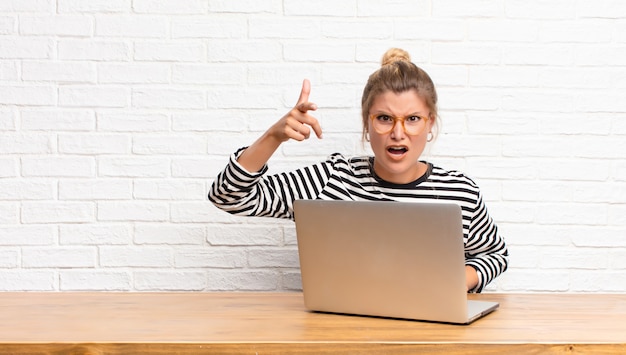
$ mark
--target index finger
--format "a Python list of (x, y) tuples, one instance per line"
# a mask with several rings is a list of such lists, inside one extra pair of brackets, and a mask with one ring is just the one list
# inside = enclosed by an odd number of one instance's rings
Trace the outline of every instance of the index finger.
[(297, 106), (303, 103), (308, 102), (311, 88), (309, 79), (304, 79), (303, 82), (301, 92), (296, 105)]

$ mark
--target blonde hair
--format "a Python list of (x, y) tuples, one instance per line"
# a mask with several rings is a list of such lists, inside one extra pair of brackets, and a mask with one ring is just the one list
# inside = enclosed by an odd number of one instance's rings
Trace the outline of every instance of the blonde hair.
[(369, 121), (369, 111), (374, 101), (377, 96), (389, 91), (396, 93), (401, 93), (411, 90), (415, 90), (418, 95), (423, 98), (430, 112), (430, 119), (437, 123), (438, 112), (437, 105), (437, 94), (434, 84), (428, 74), (423, 70), (412, 63), (408, 52), (399, 48), (391, 48), (384, 53), (381, 62), (381, 68), (371, 74), (364, 89), (362, 97), (362, 118), (363, 128), (362, 137), (365, 141), (368, 133)]

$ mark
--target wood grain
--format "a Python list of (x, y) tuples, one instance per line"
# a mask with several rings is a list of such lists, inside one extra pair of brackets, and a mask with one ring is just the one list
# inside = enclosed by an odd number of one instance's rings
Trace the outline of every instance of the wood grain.
[(501, 302), (498, 310), (468, 326), (383, 318), (328, 314), (305, 311), (301, 293), (0, 293), (0, 353), (23, 354), (106, 354), (151, 353), (157, 354), (186, 353), (192, 354), (287, 353), (311, 354), (386, 353), (444, 352), (450, 354), (472, 353), (493, 354), (513, 351), (517, 353), (580, 354), (626, 353), (626, 294), (492, 294), (470, 295), (470, 298)]

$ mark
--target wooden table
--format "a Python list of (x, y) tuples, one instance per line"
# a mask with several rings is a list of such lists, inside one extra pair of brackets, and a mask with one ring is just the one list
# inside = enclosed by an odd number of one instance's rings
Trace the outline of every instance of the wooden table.
[(626, 294), (492, 294), (470, 295), (472, 299), (494, 300), (501, 303), (498, 310), (468, 326), (379, 318), (325, 314), (305, 311), (301, 293), (0, 293), (0, 353), (25, 354), (65, 354), (69, 353), (116, 354), (146, 353), (169, 354), (175, 353), (264, 354), (289, 353), (309, 354), (330, 353), (336, 354), (371, 353), (413, 354), (420, 351), (453, 354), (480, 353), (484, 354), (535, 353), (587, 353), (591, 354), (626, 353)]

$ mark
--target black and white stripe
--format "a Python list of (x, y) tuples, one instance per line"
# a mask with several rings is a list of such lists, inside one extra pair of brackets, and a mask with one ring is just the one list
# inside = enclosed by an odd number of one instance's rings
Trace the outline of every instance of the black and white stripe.
[(325, 161), (289, 172), (266, 176), (267, 167), (256, 173), (249, 173), (236, 162), (243, 148), (231, 156), (230, 161), (225, 170), (220, 173), (210, 189), (209, 198), (217, 207), (232, 214), (250, 216), (262, 216), (293, 219), (293, 202), (298, 199), (357, 200), (418, 201), (444, 201), (458, 204), (462, 211), (466, 264), (475, 268), (479, 276), (479, 284), (471, 291), (480, 292), (492, 280), (507, 269), (508, 261), (508, 253), (506, 245), (499, 233), (496, 225), (489, 215), (478, 187), (471, 179), (457, 171), (448, 171), (428, 163), (429, 168), (427, 174), (415, 182), (404, 185), (393, 184), (379, 179), (373, 172), (373, 157), (356, 157), (348, 159), (337, 153), (332, 155)]

